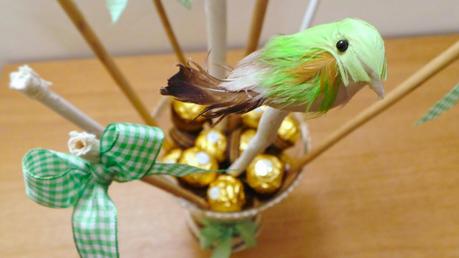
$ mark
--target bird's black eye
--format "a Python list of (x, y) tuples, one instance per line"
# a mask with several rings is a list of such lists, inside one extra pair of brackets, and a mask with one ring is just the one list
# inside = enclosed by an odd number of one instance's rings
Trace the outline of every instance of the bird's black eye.
[(347, 49), (349, 45), (349, 42), (345, 39), (341, 40), (339, 40), (336, 44), (336, 48), (341, 52), (345, 52)]

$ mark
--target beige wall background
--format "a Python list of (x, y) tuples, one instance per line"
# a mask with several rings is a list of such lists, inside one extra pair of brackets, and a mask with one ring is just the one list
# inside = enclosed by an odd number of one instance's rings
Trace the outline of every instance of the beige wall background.
[[(0, 0), (0, 66), (6, 63), (53, 59), (89, 57), (91, 53), (84, 41), (54, 0)], [(321, 0), (314, 24), (329, 22), (346, 17), (356, 17), (364, 19), (375, 25), (387, 37), (393, 37), (411, 35), (434, 34), (459, 32), (459, 0), (330, 0)], [(171, 50), (156, 13), (150, 0), (131, 0), (125, 12), (117, 24), (113, 25), (105, 8), (105, 0), (75, 0), (107, 47), (114, 55), (132, 55), (171, 52)], [(175, 0), (163, 0), (164, 4), (180, 42), (186, 52), (206, 49), (205, 21), (203, 4), (205, 0), (193, 0), (192, 10), (185, 9)], [(270, 0), (268, 11), (262, 36), (263, 42), (275, 34), (288, 34), (298, 30), (307, 1), (303, 0)], [(233, 47), (242, 47), (246, 42), (254, 0), (228, 0), (228, 46)]]

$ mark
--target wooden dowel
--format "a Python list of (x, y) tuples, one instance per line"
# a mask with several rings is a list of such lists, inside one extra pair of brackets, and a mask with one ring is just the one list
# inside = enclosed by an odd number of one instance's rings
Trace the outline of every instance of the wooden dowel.
[(317, 147), (300, 159), (296, 165), (297, 169), (303, 169), (301, 168), (318, 157), (324, 152), (333, 146), (349, 134), (369, 121), (408, 95), (426, 81), (459, 57), (459, 40), (457, 42), (433, 59), (403, 82), (386, 96), (383, 100), (379, 101), (360, 113), (334, 132), (323, 142)]
[(128, 99), (137, 111), (146, 124), (156, 126), (157, 124), (146, 107), (141, 101), (137, 94), (134, 91), (127, 80), (123, 75), (96, 35), (93, 30), (87, 22), (81, 12), (72, 0), (57, 0), (63, 9), (82, 35), (95, 54), (105, 67), (111, 76)]
[(186, 60), (182, 50), (174, 33), (166, 12), (161, 0), (153, 0), (153, 4), (154, 4), (161, 21), (161, 22), (169, 40), (179, 62), (183, 64), (186, 64)]
[(259, 41), (263, 25), (265, 16), (267, 9), (268, 4), (268, 0), (257, 0), (255, 6), (252, 18), (250, 31), (246, 49), (245, 54), (246, 55), (248, 55), (253, 52), (258, 48)]
[(176, 185), (169, 180), (164, 176), (149, 176), (141, 178), (141, 181), (159, 188), (179, 198), (182, 198), (194, 204), (203, 209), (208, 209), (208, 204), (205, 199), (187, 190)]

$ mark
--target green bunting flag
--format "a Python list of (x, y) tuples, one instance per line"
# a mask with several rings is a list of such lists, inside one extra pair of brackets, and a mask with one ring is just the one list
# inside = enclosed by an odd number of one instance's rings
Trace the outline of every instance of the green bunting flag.
[(108, 188), (112, 181), (125, 182), (139, 179), (147, 175), (166, 174), (176, 176), (181, 176), (193, 173), (207, 172), (201, 169), (186, 165), (178, 164), (163, 164), (155, 162), (161, 149), (164, 135), (161, 129), (149, 126), (125, 123), (115, 123), (107, 126), (100, 140), (100, 156), (98, 162), (92, 163), (82, 158), (68, 154), (39, 148), (30, 150), (23, 158), (23, 173), (28, 197), (39, 204), (49, 207), (58, 208), (74, 207), (72, 221), (74, 240), (79, 253), (81, 257), (119, 257), (117, 234), (117, 209), (108, 195)]
[(116, 23), (119, 19), (125, 10), (127, 6), (128, 2), (128, 0), (106, 0), (106, 8), (107, 8), (109, 12), (113, 23)]
[(420, 125), (433, 119), (437, 117), (444, 112), (448, 110), (458, 103), (459, 101), (459, 84), (458, 84), (450, 91), (440, 100), (432, 107), (430, 109), (425, 115), (416, 122), (416, 125)]

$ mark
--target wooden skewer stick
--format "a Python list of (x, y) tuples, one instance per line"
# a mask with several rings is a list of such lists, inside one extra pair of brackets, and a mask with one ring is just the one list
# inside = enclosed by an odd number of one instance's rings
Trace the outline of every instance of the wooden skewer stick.
[(161, 21), (164, 29), (167, 35), (171, 45), (174, 51), (179, 62), (185, 65), (186, 65), (186, 60), (182, 50), (175, 35), (171, 25), (164, 7), (161, 1), (162, 0), (153, 0), (153, 4), (154, 4)]
[[(18, 71), (11, 74), (10, 88), (21, 92), (45, 105), (55, 112), (59, 114), (66, 119), (79, 127), (92, 133), (100, 137), (103, 133), (104, 127), (98, 123), (86, 114), (64, 98), (48, 88), (51, 83), (44, 80), (35, 72), (30, 68), (26, 66), (22, 66)], [(144, 182), (161, 189), (177, 197), (182, 198), (190, 202), (195, 204), (201, 208), (207, 208), (208, 206), (207, 202), (202, 198), (185, 189), (178, 186), (166, 176), (158, 175), (156, 176), (148, 176), (141, 179)]]
[(151, 115), (146, 107), (141, 101), (137, 94), (136, 94), (127, 80), (115, 63), (112, 57), (108, 53), (80, 11), (72, 0), (58, 0), (59, 3), (68, 16), (77, 28), (92, 49), (95, 54), (99, 59), (125, 95), (137, 111), (146, 124), (156, 126), (157, 124), (153, 117)]
[(267, 9), (268, 4), (269, 0), (257, 0), (255, 6), (252, 18), (250, 31), (246, 49), (245, 54), (246, 55), (248, 55), (253, 52), (258, 48), (259, 41), (263, 25), (265, 16)]
[(297, 169), (301, 170), (304, 166), (318, 157), (327, 150), (333, 146), (352, 132), (366, 123), (408, 95), (426, 81), (459, 57), (459, 40), (450, 47), (444, 51), (408, 78), (392, 91), (382, 100), (374, 104), (365, 110), (361, 112), (356, 116), (334, 132), (322, 143), (317, 147), (300, 159), (296, 165)]
[(190, 191), (178, 186), (170, 180), (165, 176), (161, 176), (147, 176), (142, 178), (141, 181), (154, 186), (163, 190), (179, 198), (182, 198), (196, 205), (202, 209), (209, 209), (209, 206), (206, 200)]

